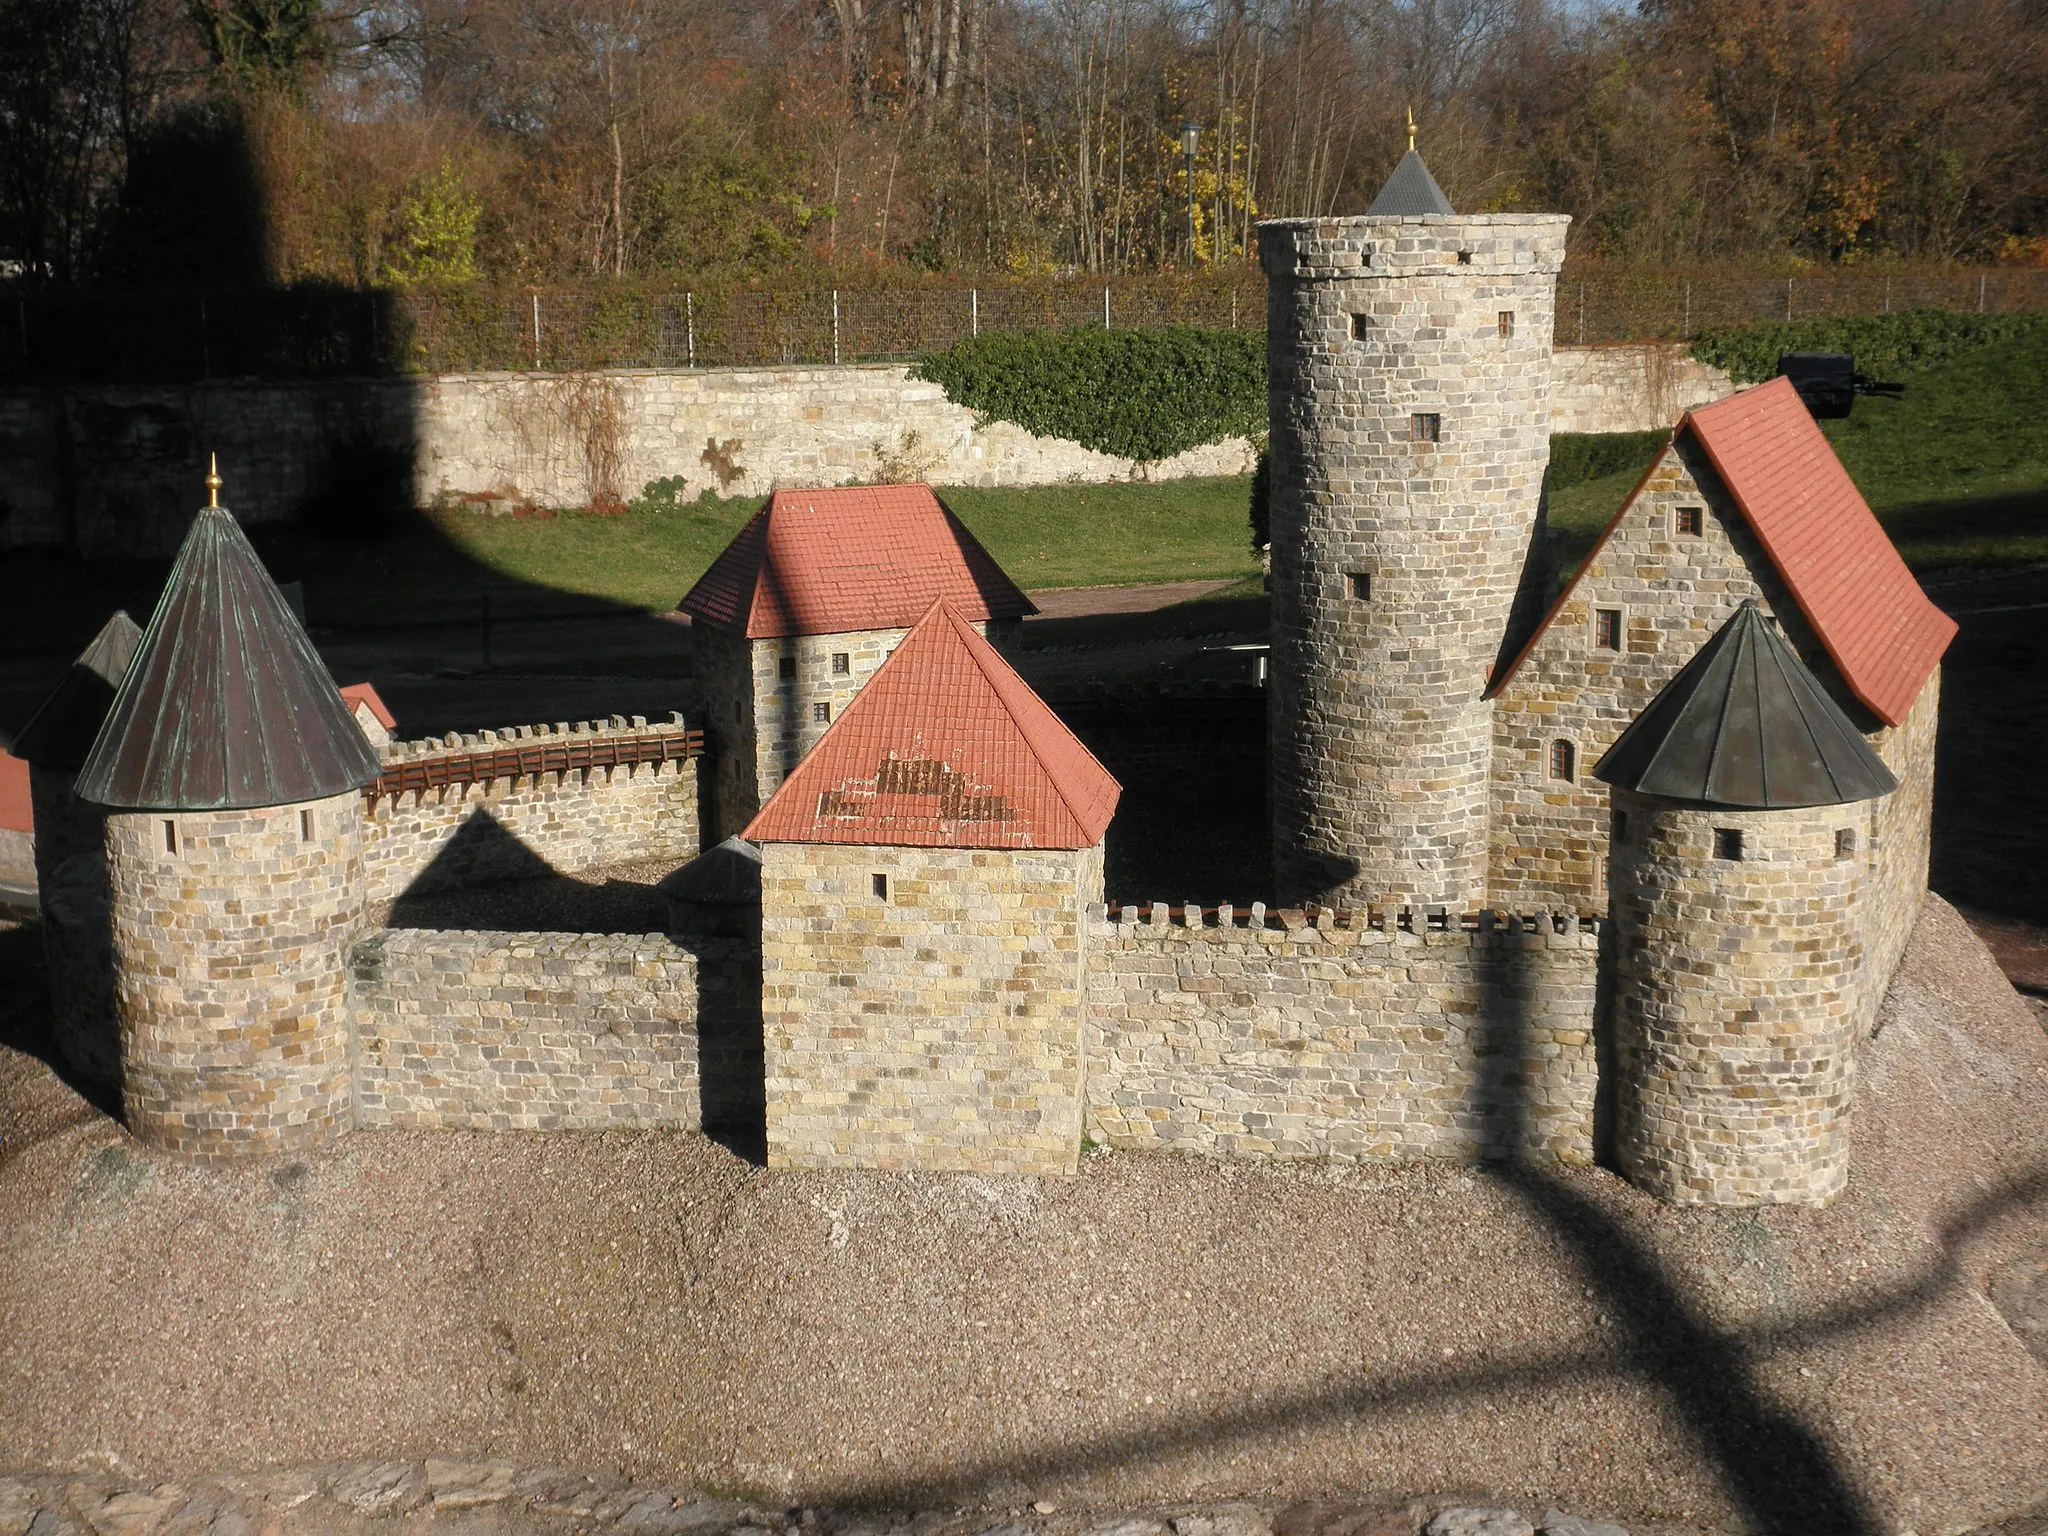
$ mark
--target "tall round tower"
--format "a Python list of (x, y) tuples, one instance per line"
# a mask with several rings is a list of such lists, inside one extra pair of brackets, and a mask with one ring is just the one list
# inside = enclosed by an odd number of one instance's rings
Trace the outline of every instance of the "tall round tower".
[(1611, 887), (1615, 925), (1616, 1158), (1641, 1188), (1677, 1204), (1827, 1203), (1844, 1187), (1864, 964), (1862, 895), (1874, 801), (1897, 786), (1887, 769), (1752, 601), (1745, 605), (1636, 719), (1594, 771), (1613, 788)]
[(79, 798), (107, 808), (105, 844), (124, 1111), (130, 1132), (145, 1143), (200, 1157), (225, 1158), (304, 1148), (346, 1125), (351, 1103), (345, 957), (362, 921), (361, 788), (376, 778), (379, 765), (313, 646), (231, 515), (213, 504), (199, 513), (77, 784)]
[(1463, 907), (1481, 902), (1487, 885), (1491, 712), (1484, 695), (1536, 537), (1549, 431), (1548, 390), (1555, 288), (1568, 220), (1564, 215), (1456, 215), (1412, 147), (1364, 217), (1267, 221), (1259, 229), (1268, 293), (1272, 651), (1269, 685), (1271, 792), (1277, 881), (1283, 898), (1406, 900)]

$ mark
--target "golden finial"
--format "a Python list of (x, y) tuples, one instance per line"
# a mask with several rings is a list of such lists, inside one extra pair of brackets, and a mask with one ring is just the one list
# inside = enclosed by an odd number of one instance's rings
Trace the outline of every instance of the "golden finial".
[(1413, 153), (1416, 148), (1416, 124), (1411, 105), (1407, 110), (1407, 124), (1408, 152)]
[(218, 493), (224, 483), (218, 472), (216, 455), (209, 453), (209, 469), (204, 482), (209, 497), (207, 505), (209, 509), (219, 509)]

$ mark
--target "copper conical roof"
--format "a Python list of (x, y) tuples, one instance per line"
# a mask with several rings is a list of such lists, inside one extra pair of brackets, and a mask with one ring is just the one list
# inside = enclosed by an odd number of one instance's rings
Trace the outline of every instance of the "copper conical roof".
[(1453, 214), (1454, 209), (1418, 153), (1412, 147), (1403, 156), (1367, 211), (1367, 217), (1405, 217)]
[(320, 799), (364, 786), (376, 778), (380, 766), (315, 649), (239, 526), (224, 508), (201, 509), (177, 557), (148, 629), (75, 784), (79, 798), (117, 808), (186, 810), (249, 808)]
[(35, 765), (74, 770), (84, 762), (140, 642), (143, 633), (124, 610), (116, 610), (23, 727), (11, 749), (14, 755)]
[(1634, 720), (1594, 768), (1594, 776), (1615, 787), (1700, 805), (1771, 809), (1847, 804), (1888, 794), (1898, 786), (1893, 775), (1751, 599), (1740, 608)]

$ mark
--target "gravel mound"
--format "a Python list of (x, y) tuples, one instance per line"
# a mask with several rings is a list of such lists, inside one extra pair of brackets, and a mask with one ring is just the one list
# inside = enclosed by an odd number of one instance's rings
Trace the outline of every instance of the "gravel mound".
[(0, 1466), (162, 1480), (211, 1471), (439, 1457), (590, 1468), (783, 1505), (1097, 1509), (1208, 1501), (1450, 1494), (1469, 1507), (1556, 1506), (1614, 1520), (1811, 1531), (1960, 1529), (2013, 1515), (2048, 1497), (2048, 1376), (1989, 1297), (1998, 1275), (2039, 1271), (2048, 1236), (2048, 1040), (1953, 910), (1931, 898), (1866, 1063), (1850, 1191), (1830, 1210), (1669, 1211), (1602, 1171), (1238, 1164), (1092, 1153), (1075, 1180), (763, 1172), (695, 1136), (655, 1133), (573, 1136), (359, 1133), (321, 1156), (222, 1170), (145, 1154), (26, 1055), (0, 1057)]

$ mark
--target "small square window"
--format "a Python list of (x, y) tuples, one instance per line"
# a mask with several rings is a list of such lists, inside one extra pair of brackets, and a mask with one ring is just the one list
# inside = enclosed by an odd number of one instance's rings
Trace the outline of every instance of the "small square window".
[(888, 876), (884, 873), (874, 873), (871, 877), (871, 886), (873, 895), (878, 899), (885, 901), (888, 899)]
[(1413, 413), (1410, 418), (1410, 440), (1414, 442), (1435, 444), (1441, 440), (1441, 415), (1437, 413)]
[(831, 671), (833, 675), (842, 676), (850, 675), (850, 653), (833, 653), (831, 659)]
[(1471, 249), (1461, 249), (1456, 254), (1457, 263), (1461, 265), (1472, 265), (1474, 253)]
[(314, 837), (314, 813), (310, 810), (301, 810), (299, 814), (299, 823), (300, 841), (305, 842), (311, 842)]
[(1575, 781), (1575, 747), (1569, 740), (1560, 739), (1553, 742), (1550, 751), (1550, 777), (1555, 780), (1570, 782)]
[(1853, 829), (1843, 828), (1835, 832), (1835, 856), (1838, 861), (1853, 858), (1857, 849), (1857, 835)]
[(1370, 329), (1370, 322), (1368, 316), (1361, 314), (1352, 314), (1350, 318), (1350, 335), (1353, 340), (1363, 340), (1368, 338)]
[(1616, 811), (1614, 819), (1614, 840), (1619, 841), (1626, 839), (1629, 828), (1629, 814), (1625, 811)]
[(1369, 601), (1371, 597), (1371, 573), (1351, 573), (1346, 578), (1348, 595), (1354, 600)]
[(796, 676), (796, 660), (792, 657), (781, 657), (778, 662), (778, 679), (784, 681), (793, 681)]
[(831, 704), (826, 701), (814, 702), (812, 709), (812, 718), (814, 723), (822, 724), (829, 723), (831, 716)]
[(175, 855), (178, 851), (177, 829), (175, 821), (166, 819), (162, 823), (165, 853)]
[(1498, 334), (1501, 339), (1511, 339), (1515, 333), (1515, 312), (1511, 310), (1503, 310), (1498, 312), (1497, 320), (1498, 328)]
[(735, 725), (743, 724), (743, 703), (736, 698), (732, 705), (732, 718)]
[(1596, 648), (1619, 651), (1622, 647), (1622, 611), (1618, 609), (1595, 609), (1594, 644)]
[(1703, 533), (1704, 519), (1704, 509), (1696, 506), (1683, 506), (1675, 508), (1675, 531), (1679, 536), (1696, 537)]
[(1714, 830), (1714, 855), (1717, 859), (1729, 861), (1741, 861), (1744, 857), (1744, 834), (1740, 829), (1718, 828)]

